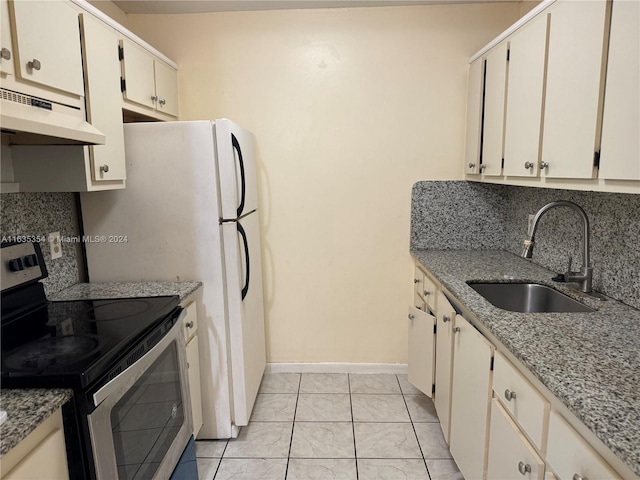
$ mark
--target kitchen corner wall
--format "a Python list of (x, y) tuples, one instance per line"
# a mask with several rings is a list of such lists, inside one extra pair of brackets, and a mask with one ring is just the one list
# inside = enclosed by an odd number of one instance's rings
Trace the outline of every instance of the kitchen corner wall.
[(46, 294), (50, 295), (79, 282), (79, 271), (80, 257), (79, 243), (62, 243), (62, 258), (51, 260), (49, 245), (46, 239), (49, 233), (59, 231), (62, 236), (70, 237), (79, 235), (79, 230), (75, 205), (74, 193), (2, 193), (0, 197), (0, 235), (10, 241), (15, 236), (27, 235), (44, 237), (44, 241), (40, 242), (48, 272), (48, 278), (43, 281)]
[[(412, 192), (411, 249), (503, 249), (518, 255), (526, 236), (528, 215), (535, 214), (543, 205), (556, 200), (569, 200), (581, 206), (587, 214), (591, 228), (591, 263), (593, 267), (593, 289), (636, 308), (640, 308), (640, 256), (637, 243), (640, 236), (640, 195), (560, 190), (483, 184), (471, 182), (416, 182)], [(573, 257), (573, 269), (577, 270), (582, 264), (582, 225), (576, 213), (566, 208), (557, 208), (548, 212), (541, 218), (536, 235), (536, 241), (532, 261), (557, 272), (566, 272), (569, 256)]]

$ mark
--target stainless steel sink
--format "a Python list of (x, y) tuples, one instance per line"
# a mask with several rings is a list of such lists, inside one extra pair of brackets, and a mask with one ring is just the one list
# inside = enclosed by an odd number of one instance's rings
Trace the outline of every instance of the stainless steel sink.
[(498, 308), (510, 311), (529, 313), (562, 312), (593, 312), (596, 311), (558, 291), (544, 285), (533, 283), (500, 283), (478, 282), (467, 282), (469, 286)]

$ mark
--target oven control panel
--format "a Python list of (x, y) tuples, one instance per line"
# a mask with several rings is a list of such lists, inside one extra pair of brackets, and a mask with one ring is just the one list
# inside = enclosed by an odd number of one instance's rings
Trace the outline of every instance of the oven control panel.
[(22, 243), (3, 243), (1, 246), (1, 283), (3, 292), (18, 286), (38, 280), (47, 276), (47, 271), (41, 249), (39, 243), (35, 242), (26, 242)]

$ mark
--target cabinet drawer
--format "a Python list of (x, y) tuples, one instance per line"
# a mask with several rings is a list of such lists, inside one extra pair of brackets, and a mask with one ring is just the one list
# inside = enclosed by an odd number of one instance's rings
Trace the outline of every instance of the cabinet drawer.
[(423, 299), (418, 293), (414, 291), (414, 302), (413, 306), (418, 309), (424, 311), (426, 311), (426, 304)]
[(197, 303), (193, 302), (185, 307), (187, 313), (183, 320), (183, 331), (186, 344), (189, 340), (196, 332), (197, 330), (197, 311), (196, 304)]
[(547, 428), (550, 405), (546, 400), (515, 368), (503, 355), (497, 352), (495, 356), (493, 385), (493, 389), (497, 397), (533, 442), (540, 450), (544, 450), (546, 439)]
[(545, 469), (544, 463), (527, 440), (520, 432), (517, 426), (495, 398), (492, 403), (490, 433), (490, 440), (487, 473), (487, 480), (511, 480), (521, 478), (531, 480), (543, 480)]
[(590, 446), (557, 412), (552, 411), (550, 415), (548, 445), (546, 458), (549, 465), (561, 480), (572, 480), (576, 474), (580, 478), (592, 480), (611, 480), (621, 478)]
[(414, 268), (414, 292), (422, 296), (424, 289), (424, 285), (425, 273), (416, 265)]

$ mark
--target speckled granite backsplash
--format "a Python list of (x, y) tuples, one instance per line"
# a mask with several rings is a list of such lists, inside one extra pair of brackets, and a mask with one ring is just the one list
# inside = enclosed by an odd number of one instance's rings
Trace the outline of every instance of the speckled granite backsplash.
[(507, 206), (504, 197), (505, 187), (498, 185), (483, 184), (461, 181), (423, 181), (415, 183), (412, 190), (411, 232), (410, 243), (411, 249), (457, 250), (480, 249), (500, 249), (504, 245), (506, 237), (505, 224)]
[(15, 235), (42, 235), (46, 241), (40, 242), (49, 275), (43, 282), (46, 294), (50, 295), (80, 281), (78, 268), (79, 244), (67, 243), (62, 244), (62, 258), (51, 260), (48, 242), (46, 240), (48, 233), (58, 231), (64, 236), (79, 236), (79, 230), (73, 193), (2, 193), (0, 197), (0, 233), (2, 237), (11, 237)]
[[(411, 249), (504, 249), (519, 255), (526, 234), (528, 215), (536, 213), (543, 205), (555, 200), (567, 200), (575, 202), (585, 210), (591, 225), (591, 262), (594, 270), (593, 277), (593, 289), (636, 308), (640, 308), (640, 250), (637, 243), (640, 238), (640, 195), (576, 191), (496, 185), (460, 181), (416, 182), (412, 192)], [(573, 269), (577, 270), (582, 265), (581, 224), (578, 216), (571, 209), (559, 208), (547, 212), (539, 223), (533, 255), (533, 262), (558, 272), (564, 272), (567, 268), (569, 255), (573, 256)]]

